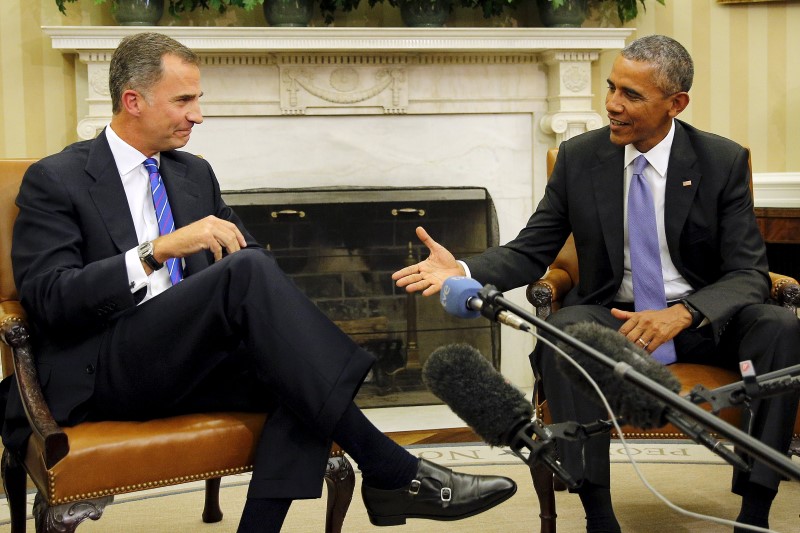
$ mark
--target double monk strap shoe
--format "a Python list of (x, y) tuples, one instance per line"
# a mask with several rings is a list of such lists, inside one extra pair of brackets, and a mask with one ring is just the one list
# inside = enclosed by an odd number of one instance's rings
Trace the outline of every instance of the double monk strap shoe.
[(410, 484), (400, 489), (388, 490), (376, 489), (362, 483), (362, 497), (371, 523), (378, 526), (404, 525), (407, 518), (419, 518), (450, 521), (465, 518), (478, 514), (499, 504), (511, 497), (518, 490), (515, 482), (509, 478), (498, 476), (481, 476), (458, 473), (421, 458), (417, 472)]

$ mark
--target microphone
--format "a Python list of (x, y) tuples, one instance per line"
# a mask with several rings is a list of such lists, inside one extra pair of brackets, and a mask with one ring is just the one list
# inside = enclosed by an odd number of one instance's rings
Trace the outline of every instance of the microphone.
[[(507, 445), (524, 462), (531, 465), (538, 460), (544, 463), (552, 472), (569, 486), (573, 487), (577, 484), (561, 465), (556, 456), (552, 434), (537, 421), (531, 421), (534, 409), (522, 392), (514, 387), (474, 348), (466, 344), (451, 344), (436, 349), (427, 359), (422, 370), (422, 379), (431, 392), (442, 400), (486, 442), (493, 446)], [(523, 447), (530, 451), (528, 459), (520, 453)]]
[[(685, 417), (675, 409), (664, 404), (652, 395), (625, 382), (624, 375), (632, 369), (675, 393), (680, 392), (680, 382), (667, 368), (656, 361), (651, 355), (632, 343), (621, 333), (595, 323), (585, 322), (567, 326), (564, 332), (618, 362), (612, 369), (563, 342), (559, 342), (560, 347), (576, 361), (596, 382), (605, 395), (613, 411), (621, 416), (627, 423), (642, 429), (658, 428), (671, 423), (696, 442), (705, 446), (734, 466), (745, 471), (750, 471), (747, 463), (709, 434), (702, 425)], [(595, 390), (578, 370), (563, 358), (559, 357), (556, 362), (559, 370), (573, 381), (577, 387), (598, 403), (602, 403)]]
[(440, 294), (440, 302), (448, 314), (463, 318), (476, 318), (482, 314), (488, 318), (522, 331), (530, 331), (530, 325), (526, 322), (508, 311), (494, 309), (486, 305), (478, 293), (482, 288), (479, 282), (471, 278), (463, 276), (451, 276), (444, 281)]
[[(670, 371), (620, 333), (612, 329), (590, 322), (584, 322), (565, 327), (564, 332), (618, 362), (616, 367), (612, 369), (600, 362), (563, 342), (559, 342), (559, 347), (572, 357), (596, 382), (605, 395), (613, 411), (618, 414), (630, 424), (643, 429), (657, 428), (666, 425), (665, 413), (666, 407), (654, 397), (639, 390), (624, 381), (618, 371), (628, 369), (623, 365), (628, 365), (637, 371), (670, 390), (677, 393), (681, 387), (680, 383)], [(589, 396), (600, 402), (594, 389), (580, 372), (562, 356), (556, 359), (557, 368), (572, 380), (574, 384)]]

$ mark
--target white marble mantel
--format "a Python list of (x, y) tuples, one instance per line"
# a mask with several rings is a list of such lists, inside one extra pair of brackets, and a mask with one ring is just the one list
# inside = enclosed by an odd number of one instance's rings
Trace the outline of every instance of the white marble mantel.
[[(475, 186), (487, 188), (496, 207), (501, 242), (509, 241), (524, 224), (543, 192), (546, 180), (545, 153), (561, 140), (602, 125), (602, 118), (592, 107), (593, 94), (604, 89), (592, 86), (592, 66), (602, 51), (621, 49), (634, 29), (466, 28), (389, 28), (149, 27), (43, 27), (55, 50), (75, 56), (78, 135), (90, 139), (111, 120), (111, 108), (107, 80), (110, 58), (122, 36), (146, 30), (164, 32), (190, 47), (201, 55), (204, 123), (194, 128), (187, 150), (204, 155), (214, 167), (223, 189), (232, 190), (263, 187), (294, 188), (328, 186), (414, 187), (419, 186)], [(521, 387), (532, 383), (527, 356), (533, 345), (531, 337), (504, 327), (502, 335), (502, 372)], [(508, 296), (524, 306), (524, 293), (517, 289)]]
[[(477, 65), (486, 74), (485, 65), (494, 65), (498, 68), (524, 64), (541, 64), (547, 71), (546, 90), (519, 97), (547, 98), (547, 112), (538, 120), (544, 133), (554, 134), (559, 141), (601, 124), (600, 116), (592, 110), (591, 64), (602, 50), (620, 49), (633, 30), (594, 28), (566, 29), (536, 28), (369, 28), (155, 27), (148, 29), (169, 34), (202, 55), (205, 63), (204, 76), (207, 82), (215, 70), (228, 75), (231, 67), (237, 67), (237, 73), (276, 68), (284, 85), (279, 107), (270, 106), (267, 99), (239, 98), (229, 93), (204, 100), (206, 114), (210, 116), (228, 114), (233, 103), (239, 108), (234, 114), (368, 114), (372, 113), (421, 114), (432, 112), (424, 96), (414, 99), (409, 86), (408, 67), (462, 65)], [(111, 113), (106, 80), (111, 54), (122, 37), (149, 28), (49, 26), (42, 29), (51, 38), (53, 48), (79, 57), (78, 106), (80, 121), (77, 127), (80, 138), (89, 139), (107, 123)], [(338, 76), (339, 88), (303, 86), (303, 76), (296, 76), (301, 67), (306, 70), (311, 66), (328, 69), (327, 75)], [(365, 79), (363, 70), (372, 70), (375, 76), (384, 75), (380, 82), (367, 87), (348, 87)], [(494, 111), (490, 106), (474, 105), (478, 101), (488, 101), (485, 95), (466, 95), (473, 103), (471, 112)], [(310, 102), (295, 102), (299, 93), (316, 93)], [(348, 105), (358, 98), (360, 105)], [(513, 96), (509, 95), (509, 104), (514, 105)]]

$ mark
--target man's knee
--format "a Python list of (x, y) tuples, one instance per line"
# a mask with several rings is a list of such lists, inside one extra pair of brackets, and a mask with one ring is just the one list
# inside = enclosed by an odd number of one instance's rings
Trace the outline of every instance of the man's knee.
[(273, 257), (258, 249), (247, 248), (231, 254), (225, 258), (225, 262), (228, 268), (238, 273), (257, 272), (261, 272), (279, 269)]
[(776, 335), (800, 336), (800, 321), (796, 315), (788, 309), (775, 305), (763, 304), (749, 306), (742, 310), (740, 318), (743, 323), (758, 328), (763, 331)]

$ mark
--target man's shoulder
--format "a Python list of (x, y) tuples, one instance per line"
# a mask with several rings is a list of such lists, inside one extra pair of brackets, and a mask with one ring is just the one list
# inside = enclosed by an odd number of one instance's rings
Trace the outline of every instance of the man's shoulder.
[(162, 160), (165, 159), (169, 159), (177, 163), (190, 167), (198, 165), (203, 167), (210, 168), (210, 164), (202, 157), (183, 150), (171, 150), (162, 152), (161, 153)]
[(676, 120), (676, 135), (685, 135), (698, 157), (702, 159), (706, 157), (712, 157), (715, 159), (729, 157), (736, 157), (746, 148), (734, 141), (720, 135), (702, 130), (682, 121)]
[(92, 145), (98, 141), (98, 139), (81, 141), (68, 145), (61, 151), (47, 156), (39, 160), (40, 165), (41, 164), (62, 168), (66, 165), (69, 166), (77, 164), (85, 164), (89, 157)]

